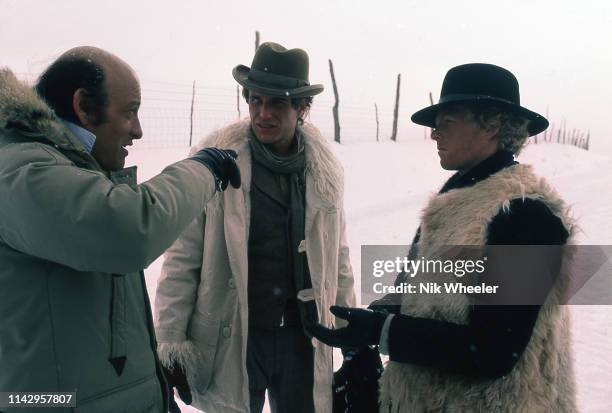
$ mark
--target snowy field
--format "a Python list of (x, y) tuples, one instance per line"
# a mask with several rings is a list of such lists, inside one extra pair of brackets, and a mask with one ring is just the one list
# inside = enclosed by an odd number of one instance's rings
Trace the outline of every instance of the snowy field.
[[(435, 146), (421, 138), (411, 141), (370, 143), (364, 142), (334, 145), (334, 149), (345, 167), (345, 205), (352, 262), (359, 296), (360, 248), (361, 244), (409, 244), (418, 225), (419, 212), (430, 195), (437, 190), (450, 174), (439, 167)], [(519, 162), (532, 164), (538, 173), (548, 179), (572, 208), (582, 230), (577, 240), (582, 244), (612, 244), (612, 161), (610, 157), (584, 151), (571, 146), (562, 146), (554, 144), (529, 145), (518, 158)], [(574, 347), (579, 411), (585, 413), (609, 413), (612, 409), (612, 306), (584, 306), (572, 306)], [(137, 144), (128, 158), (128, 165), (139, 165), (139, 178), (141, 182), (153, 176), (171, 162), (182, 159), (188, 153), (188, 148), (139, 149)], [(161, 266), (161, 258), (151, 265), (146, 271), (147, 284), (152, 303)], [(196, 413), (197, 409), (181, 406), (183, 413)], [(339, 352), (333, 359), (337, 368), (340, 361)]]

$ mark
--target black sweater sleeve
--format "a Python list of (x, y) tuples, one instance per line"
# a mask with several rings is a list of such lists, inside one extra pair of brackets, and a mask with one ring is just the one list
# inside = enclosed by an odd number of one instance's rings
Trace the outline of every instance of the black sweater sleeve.
[[(432, 319), (419, 318), (400, 314), (394, 316), (389, 331), (389, 356), (392, 361), (416, 364), (472, 376), (492, 378), (500, 377), (509, 373), (521, 356), (528, 343), (540, 309), (537, 305), (508, 306), (496, 305), (475, 305), (472, 309), (468, 325), (463, 325)], [(500, 212), (489, 225), (487, 244), (492, 245), (563, 245), (569, 235), (562, 223), (541, 201), (516, 199), (512, 201), (508, 212)], [(528, 262), (516, 262), (512, 271), (525, 274), (538, 267)]]

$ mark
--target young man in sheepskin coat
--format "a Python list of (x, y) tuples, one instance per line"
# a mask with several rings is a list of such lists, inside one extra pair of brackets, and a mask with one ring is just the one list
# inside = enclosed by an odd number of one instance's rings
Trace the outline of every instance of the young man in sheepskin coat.
[[(332, 330), (317, 325), (312, 333), (323, 342), (336, 346), (378, 345), (390, 359), (380, 383), (380, 412), (575, 412), (575, 398), (568, 308), (562, 305), (571, 250), (559, 248), (549, 258), (539, 253), (541, 246), (561, 246), (571, 241), (574, 225), (562, 200), (544, 180), (536, 176), (530, 166), (519, 164), (513, 159), (528, 137), (547, 129), (548, 120), (520, 105), (518, 80), (508, 70), (489, 64), (466, 64), (451, 69), (445, 77), (439, 103), (417, 112), (411, 117), (415, 123), (431, 127), (443, 169), (457, 171), (425, 207), (409, 258), (417, 259), (442, 256), (449, 246), (480, 246), (491, 254), (485, 279), (497, 276), (510, 295), (502, 305), (495, 299), (476, 299), (474, 294), (399, 294), (399, 301), (390, 306), (391, 314), (380, 310), (393, 296), (388, 296), (371, 306), (375, 311), (332, 307), (333, 314), (349, 321), (347, 328)], [(511, 261), (499, 246), (530, 246)], [(419, 272), (414, 279), (422, 281), (446, 280), (445, 274)], [(541, 290), (540, 300), (516, 306), (530, 289)]]
[(156, 295), (156, 330), (159, 342), (158, 353), (167, 370), (168, 381), (184, 400), (209, 413), (262, 412), (267, 389), (272, 412), (331, 412), (332, 366), (332, 349), (310, 338), (307, 327), (318, 322), (330, 327), (336, 324), (328, 310), (330, 305), (353, 306), (355, 302), (352, 273), (346, 239), (343, 205), (343, 171), (328, 144), (315, 127), (302, 123), (314, 96), (323, 90), (323, 85), (310, 85), (308, 78), (308, 55), (301, 49), (288, 50), (276, 43), (264, 43), (258, 48), (250, 68), (242, 65), (234, 67), (233, 76), (243, 87), (243, 94), (249, 106), (250, 120), (237, 122), (213, 133), (196, 147), (211, 145), (236, 150), (243, 183), (242, 190), (215, 197), (167, 253)]

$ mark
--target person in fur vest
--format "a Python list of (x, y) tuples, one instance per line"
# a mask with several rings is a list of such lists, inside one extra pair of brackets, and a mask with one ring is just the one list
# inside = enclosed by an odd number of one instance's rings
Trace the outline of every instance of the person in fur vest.
[(310, 85), (308, 78), (308, 55), (301, 49), (287, 49), (277, 43), (263, 43), (256, 52), (251, 67), (241, 65), (234, 67), (233, 76), (243, 88), (243, 95), (249, 106), (250, 119), (233, 123), (203, 139), (193, 150), (210, 145), (237, 151), (243, 190), (227, 192), (212, 199), (198, 217), (167, 252), (158, 285), (155, 303), (155, 318), (159, 356), (166, 368), (170, 386), (175, 388), (183, 401), (209, 413), (262, 412), (267, 389), (272, 412), (332, 412), (332, 348), (312, 340), (305, 327), (319, 322), (329, 327), (336, 324), (328, 310), (330, 305), (354, 306), (355, 302), (352, 272), (346, 238), (343, 205), (343, 170), (326, 140), (315, 127), (302, 121), (310, 107), (314, 96), (323, 90), (323, 85)]
[[(380, 382), (380, 412), (494, 412), (505, 413), (572, 412), (576, 411), (568, 308), (562, 305), (563, 286), (567, 277), (568, 249), (545, 258), (536, 247), (529, 247), (527, 256), (511, 261), (492, 256), (487, 266), (503, 262), (504, 274), (513, 276), (511, 284), (525, 281), (530, 289), (542, 279), (552, 278), (540, 301), (522, 305), (501, 305), (494, 300), (488, 304), (465, 294), (398, 294), (375, 302), (367, 309), (332, 307), (331, 312), (349, 322), (347, 327), (334, 330), (315, 325), (312, 332), (322, 342), (335, 346), (379, 345), (381, 353), (388, 354), (389, 360)], [(457, 171), (426, 206), (408, 258), (434, 257), (448, 246), (477, 246), (494, 251), (493, 245), (516, 246), (560, 246), (570, 243), (575, 226), (563, 201), (545, 181), (535, 175), (530, 166), (520, 164), (513, 159), (529, 137), (547, 129), (548, 120), (520, 105), (518, 82), (512, 73), (498, 66), (487, 64), (467, 64), (450, 69), (444, 80), (439, 103), (412, 114), (413, 122), (433, 128), (431, 137), (436, 142), (441, 165), (444, 169)], [(421, 272), (417, 277), (432, 277)], [(496, 276), (492, 270), (485, 276)]]

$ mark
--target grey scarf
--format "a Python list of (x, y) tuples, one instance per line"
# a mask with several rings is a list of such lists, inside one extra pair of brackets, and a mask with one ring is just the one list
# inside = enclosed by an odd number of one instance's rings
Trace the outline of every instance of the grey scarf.
[[(289, 175), (290, 189), (290, 229), (290, 237), (294, 280), (297, 291), (311, 289), (312, 284), (307, 261), (306, 254), (297, 250), (301, 241), (305, 239), (305, 196), (301, 176), (303, 176), (305, 165), (305, 148), (302, 130), (298, 126), (295, 133), (295, 138), (297, 142), (297, 151), (287, 156), (281, 156), (274, 153), (257, 139), (253, 131), (249, 128), (248, 138), (254, 162), (258, 163), (275, 173)], [(303, 327), (306, 334), (310, 337), (307, 326), (318, 322), (315, 300), (304, 302), (298, 299), (298, 306)]]
[(275, 173), (280, 174), (291, 174), (303, 172), (305, 165), (304, 139), (301, 129), (297, 127), (295, 134), (295, 138), (297, 141), (297, 151), (286, 156), (278, 155), (273, 152), (264, 144), (259, 141), (251, 127), (248, 131), (249, 142), (252, 152), (254, 161), (259, 163)]

